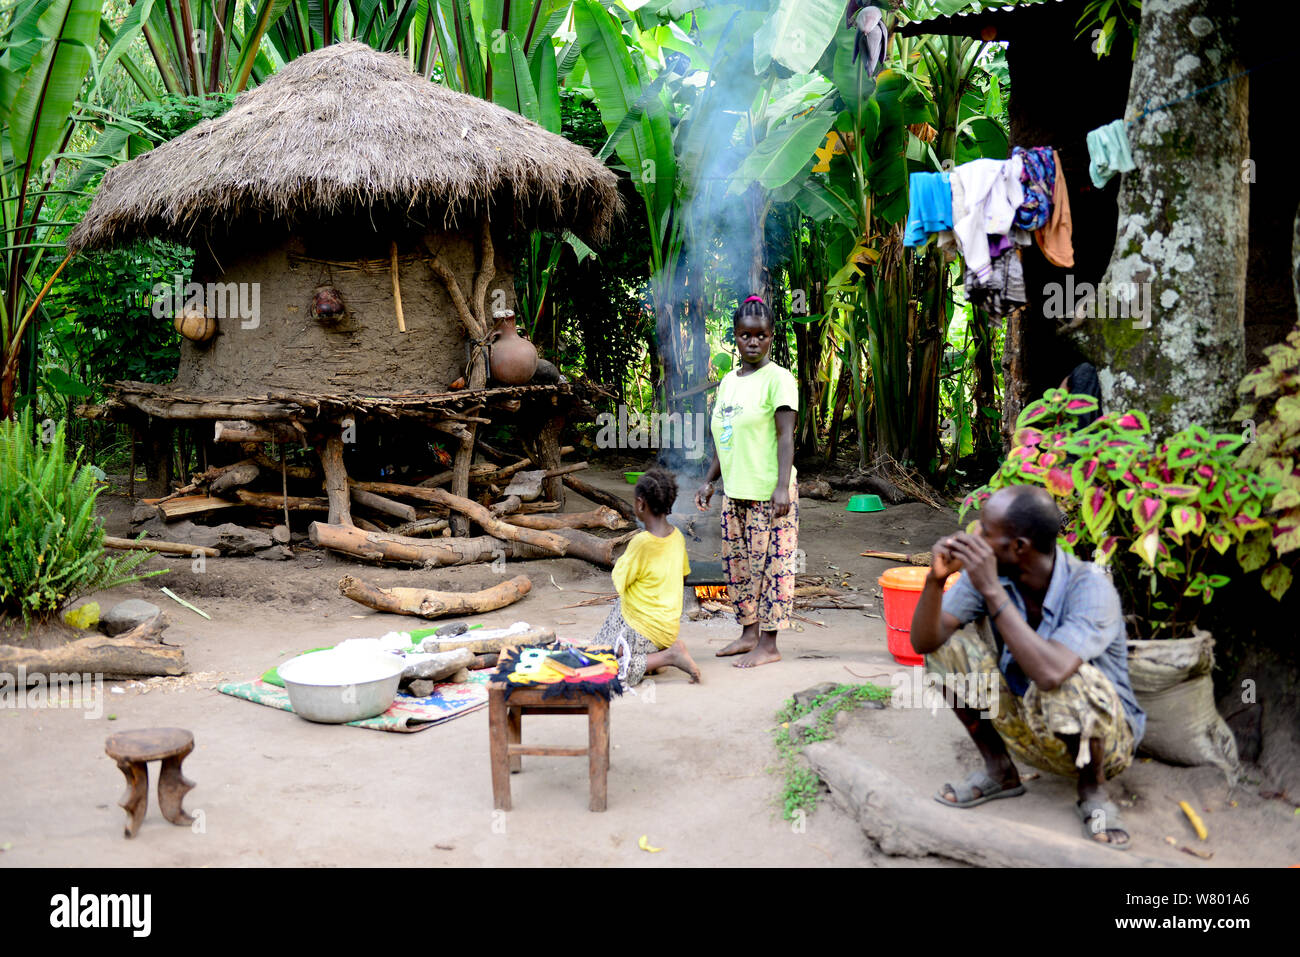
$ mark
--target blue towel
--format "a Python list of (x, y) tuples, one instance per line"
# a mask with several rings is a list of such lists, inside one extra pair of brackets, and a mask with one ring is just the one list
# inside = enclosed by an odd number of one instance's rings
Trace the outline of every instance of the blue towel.
[(1124, 120), (1116, 120), (1111, 123), (1089, 132), (1086, 139), (1090, 159), (1089, 174), (1094, 186), (1099, 189), (1104, 187), (1115, 173), (1133, 171), (1136, 167), (1131, 155)]
[(917, 246), (924, 245), (929, 235), (953, 228), (952, 195), (948, 172), (915, 172), (910, 175), (909, 186), (910, 203), (904, 246)]

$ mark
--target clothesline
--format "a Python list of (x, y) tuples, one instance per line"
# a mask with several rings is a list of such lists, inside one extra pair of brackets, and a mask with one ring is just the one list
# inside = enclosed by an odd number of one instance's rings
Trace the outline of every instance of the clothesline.
[(1204, 92), (1239, 78), (1271, 64), (1282, 58), (1283, 55), (1279, 55), (1255, 66), (1223, 78), (1210, 84), (1198, 88), (1180, 97), (1154, 107), (1147, 107), (1131, 120), (1126, 121), (1125, 127), (1131, 127), (1147, 116), (1193, 98)]

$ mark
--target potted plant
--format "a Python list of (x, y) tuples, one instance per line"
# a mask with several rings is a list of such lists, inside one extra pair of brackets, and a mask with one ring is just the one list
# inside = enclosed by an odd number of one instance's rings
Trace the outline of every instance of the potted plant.
[[(1241, 435), (1214, 434), (1195, 424), (1158, 443), (1151, 434), (1147, 418), (1140, 410), (1108, 414), (1079, 429), (1078, 418), (1097, 409), (1095, 398), (1054, 389), (1026, 408), (1019, 417), (1011, 451), (987, 485), (965, 497), (960, 515), (982, 504), (996, 489), (1017, 484), (1040, 484), (1054, 494), (1065, 516), (1060, 543), (1069, 552), (1108, 568), (1122, 600), (1129, 632), (1130, 671), (1135, 691), (1149, 719), (1142, 747), (1159, 757), (1178, 763), (1220, 765), (1230, 772), (1236, 766), (1236, 743), (1215, 710), (1210, 676), (1213, 639), (1197, 627), (1199, 612), (1229, 580), (1234, 567), (1250, 573), (1269, 563), (1275, 523), (1268, 513), (1283, 485), (1275, 474), (1240, 464)], [(1260, 578), (1266, 589), (1279, 600), (1292, 581), (1289, 569), (1275, 561)]]

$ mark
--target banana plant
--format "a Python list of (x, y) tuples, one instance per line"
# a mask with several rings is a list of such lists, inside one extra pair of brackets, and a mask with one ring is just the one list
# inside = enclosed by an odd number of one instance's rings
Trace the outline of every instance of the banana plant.
[[(67, 193), (57, 187), (61, 164), (71, 155), (66, 152), (75, 128), (74, 111), (89, 76), (92, 87), (99, 71), (92, 72), (100, 18), (100, 0), (22, 0), (12, 12), (0, 36), (0, 188), (0, 224), (4, 242), (0, 270), (4, 296), (0, 297), (0, 418), (14, 416), (24, 338), (34, 343), (35, 326), (30, 323), (42, 297), (37, 288), (45, 254), (53, 247), (48, 231), (66, 224)], [(108, 51), (115, 57), (122, 55), (120, 47)], [(30, 377), (31, 361), (23, 373)]]

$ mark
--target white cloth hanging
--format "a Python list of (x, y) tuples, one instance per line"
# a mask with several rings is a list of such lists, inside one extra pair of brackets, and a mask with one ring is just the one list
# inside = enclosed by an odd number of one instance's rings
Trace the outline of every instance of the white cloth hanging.
[(954, 167), (950, 179), (959, 180), (965, 211), (959, 220), (954, 209), (954, 233), (958, 247), (965, 258), (968, 269), (982, 279), (987, 278), (990, 267), (988, 234), (1003, 235), (1011, 230), (1015, 213), (1023, 201), (1023, 188), (1021, 184), (1022, 160), (1017, 156), (1007, 160), (979, 159)]

